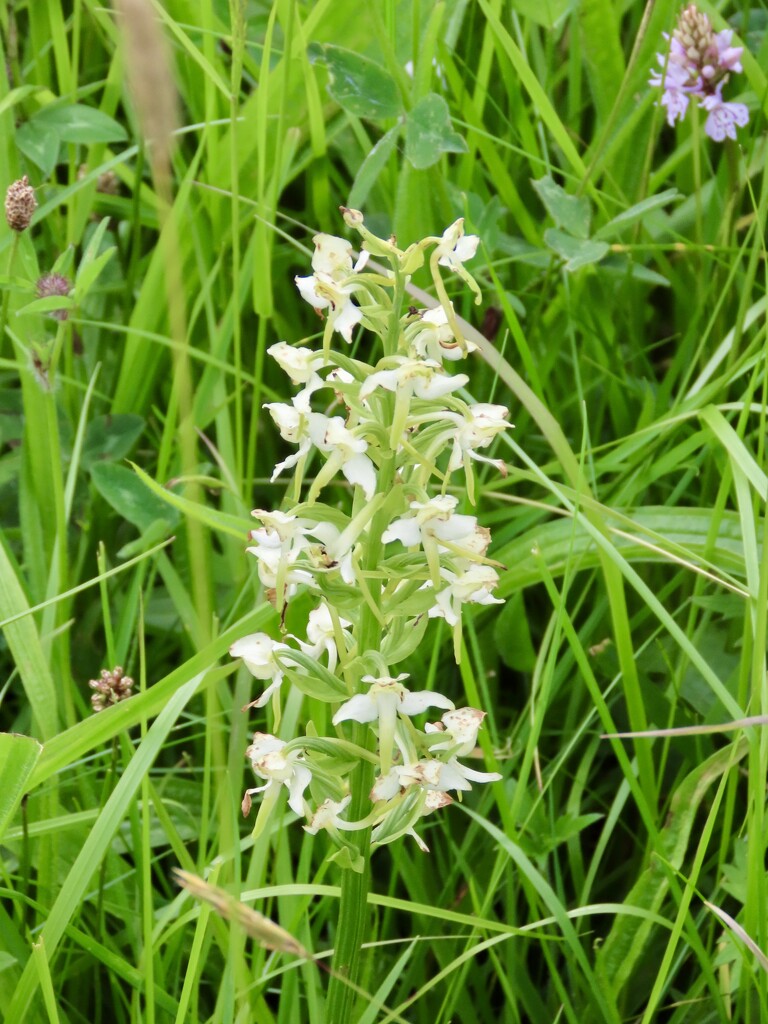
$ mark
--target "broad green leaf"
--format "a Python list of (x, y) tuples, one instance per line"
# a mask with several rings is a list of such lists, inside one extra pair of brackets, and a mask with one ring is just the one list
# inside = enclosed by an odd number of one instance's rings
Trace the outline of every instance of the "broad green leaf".
[(600, 273), (607, 274), (618, 277), (631, 277), (655, 287), (670, 287), (670, 280), (651, 268), (638, 263), (621, 253), (612, 253), (602, 260), (599, 266)]
[(586, 197), (571, 196), (548, 175), (540, 179), (532, 181), (533, 186), (558, 228), (561, 228), (580, 239), (588, 239), (591, 214), (591, 209), (589, 201)]
[(0, 841), (17, 810), (24, 795), (28, 790), (27, 783), (42, 751), (42, 745), (36, 740), (27, 736), (3, 733), (0, 737)]
[(57, 135), (49, 131), (43, 126), (31, 121), (20, 126), (15, 133), (15, 142), (21, 152), (25, 156), (41, 170), (46, 178), (51, 175), (58, 161), (61, 143)]
[(393, 151), (401, 134), (402, 126), (398, 123), (386, 133), (374, 146), (366, 156), (358, 171), (348, 198), (348, 205), (354, 209), (360, 209), (364, 204), (372, 188), (375, 184)]
[(548, 229), (543, 236), (546, 244), (565, 260), (565, 270), (574, 271), (585, 265), (598, 262), (610, 251), (608, 243), (588, 239), (584, 240), (577, 238), (558, 229)]
[(619, 214), (595, 232), (594, 237), (600, 239), (606, 239), (614, 236), (624, 229), (640, 220), (649, 213), (662, 207), (673, 200), (683, 198), (676, 188), (670, 188), (661, 193), (641, 201)]
[(91, 467), (92, 480), (100, 494), (119, 515), (143, 532), (150, 528), (155, 521), (162, 519), (169, 523), (177, 521), (178, 516), (170, 506), (160, 500), (142, 481), (135, 473), (121, 465), (108, 462), (96, 462)]
[(407, 620), (403, 617), (396, 619), (396, 624), (383, 641), (382, 648), (382, 655), (389, 666), (393, 666), (406, 659), (418, 648), (422, 641), (429, 621), (427, 615), (423, 615), (415, 620)]
[(127, 137), (125, 130), (117, 121), (96, 108), (81, 104), (71, 104), (67, 105), (53, 104), (43, 108), (33, 115), (29, 122), (53, 135), (63, 142), (88, 144), (124, 141)]
[(494, 625), (494, 639), (502, 662), (509, 667), (521, 672), (531, 672), (536, 664), (536, 653), (531, 636), (521, 591), (516, 591), (506, 602), (500, 611)]
[(90, 421), (86, 429), (81, 456), (81, 466), (89, 470), (94, 463), (119, 460), (128, 455), (144, 429), (144, 418), (134, 414), (127, 413), (121, 414), (99, 416)]
[(399, 116), (403, 110), (400, 94), (393, 78), (381, 65), (352, 51), (332, 45), (312, 44), (307, 51), (311, 62), (322, 64), (327, 68), (329, 79), (327, 88), (330, 95), (346, 111), (358, 117), (374, 120), (388, 119)]
[(467, 152), (467, 145), (463, 137), (453, 130), (448, 105), (442, 97), (434, 93), (429, 93), (419, 101), (407, 116), (406, 129), (406, 156), (415, 169), (425, 169), (436, 163), (444, 152)]

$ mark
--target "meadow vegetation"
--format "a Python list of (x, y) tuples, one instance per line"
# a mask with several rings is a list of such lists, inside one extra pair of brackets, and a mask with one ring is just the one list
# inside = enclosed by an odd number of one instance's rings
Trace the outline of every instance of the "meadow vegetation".
[[(0, 190), (27, 178), (36, 202), (29, 226), (0, 225), (0, 1017), (17, 1022), (344, 1024), (483, 1022), (753, 1022), (768, 1020), (766, 633), (768, 628), (766, 275), (768, 10), (763, 0), (700, 4), (717, 32), (732, 28), (744, 70), (727, 83), (728, 99), (747, 105), (735, 138), (712, 138), (704, 85), (673, 128), (649, 79), (681, 9), (670, 0), (383, 0), (362, 6), (346, 0), (122, 0), (112, 9), (95, 0), (17, 0), (0, 10)], [(360, 242), (338, 207), (363, 210), (367, 228), (404, 248), (457, 222), (481, 241), (468, 267), (483, 295), (479, 306), (459, 276), (444, 281), (474, 351), (461, 364), (467, 401), (506, 405), (513, 423), (486, 452), (507, 468), (474, 463), (474, 505), (459, 474), (449, 484), (458, 509), (491, 529), (502, 604), (465, 607), (460, 636), (438, 615), (398, 667), (412, 686), (488, 712), (468, 764), (499, 777), (419, 822), (427, 853), (407, 834), (373, 852), (356, 980), (327, 1007), (345, 869), (325, 832), (305, 833), (283, 792), (255, 835), (240, 802), (255, 780), (245, 753), (255, 731), (287, 737), (331, 724), (328, 703), (284, 685), (279, 723), (272, 703), (242, 711), (265, 688), (228, 649), (249, 633), (282, 637), (280, 619), (245, 548), (254, 510), (288, 508), (293, 482), (272, 472), (289, 451), (263, 405), (290, 401), (293, 389), (267, 350), (280, 341), (321, 350), (324, 324), (293, 283), (308, 274), (318, 231)], [(315, 604), (301, 588), (283, 608), (285, 631), (300, 635)], [(345, 356), (375, 365), (378, 340), (357, 328)], [(342, 474), (324, 487), (322, 501), (349, 511), (354, 487)], [(427, 267), (414, 270), (407, 302), (435, 301)]]

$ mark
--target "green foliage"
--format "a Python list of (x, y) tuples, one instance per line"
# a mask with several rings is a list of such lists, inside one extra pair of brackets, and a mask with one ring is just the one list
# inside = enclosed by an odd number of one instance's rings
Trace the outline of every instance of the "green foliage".
[[(240, 813), (250, 732), (274, 728), (271, 707), (242, 712), (261, 686), (227, 656), (244, 633), (281, 627), (245, 553), (250, 508), (279, 508), (285, 491), (269, 477), (285, 453), (262, 404), (286, 399), (284, 377), (265, 352), (278, 339), (314, 345), (324, 325), (295, 292), (293, 276), (308, 274), (313, 233), (345, 234), (337, 206), (361, 207), (371, 228), (404, 246), (462, 217), (483, 242), (469, 267), (483, 286), (482, 306), (451, 296), (479, 350), (466, 364), (473, 399), (509, 405), (517, 428), (484, 454), (507, 461), (507, 474), (476, 472), (477, 515), (492, 528), (505, 605), (468, 615), (460, 666), (453, 665), (451, 630), (424, 615), (423, 593), (386, 593), (411, 616), (385, 655), (421, 689), (433, 688), (490, 711), (471, 764), (505, 780), (423, 820), (428, 856), (405, 835), (374, 854), (366, 967), (353, 1019), (363, 1021), (751, 1021), (768, 1017), (768, 978), (756, 950), (768, 950), (765, 818), (768, 598), (766, 499), (766, 15), (759, 5), (705, 5), (718, 30), (731, 25), (748, 45), (740, 87), (752, 118), (735, 145), (715, 146), (692, 117), (670, 130), (646, 79), (679, 5), (546, 0), (351, 3), (346, 0), (150, 5), (169, 42), (183, 113), (166, 190), (127, 89), (118, 18), (104, 4), (20, 1), (1, 12), (0, 182), (28, 175), (39, 202), (31, 229), (18, 236), (0, 226), (0, 829), (0, 1017), (9, 1021), (325, 1023), (326, 976), (316, 963), (259, 945), (171, 880), (178, 865), (262, 912), (314, 957), (335, 946), (340, 871), (282, 803), (257, 837)], [(322, 733), (343, 696), (315, 665), (305, 692), (287, 686), (280, 734)], [(121, 664), (136, 682), (132, 698), (93, 715), (88, 681)], [(53, 269), (73, 281), (69, 297), (38, 298), (37, 278)], [(287, 607), (284, 627), (300, 635), (309, 611), (300, 596)], [(423, 268), (413, 275), (410, 298), (418, 307), (432, 282)], [(323, 492), (327, 521), (343, 524), (338, 491)], [(387, 553), (380, 570), (396, 579), (405, 554)], [(652, 730), (656, 736), (617, 739), (615, 732)], [(330, 764), (350, 751), (316, 749)]]

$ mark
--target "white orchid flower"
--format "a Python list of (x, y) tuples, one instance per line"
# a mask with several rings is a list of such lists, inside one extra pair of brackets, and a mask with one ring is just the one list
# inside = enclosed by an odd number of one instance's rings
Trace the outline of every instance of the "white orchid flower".
[(308, 810), (303, 794), (311, 780), (311, 773), (308, 767), (300, 761), (302, 754), (300, 750), (285, 752), (286, 743), (273, 735), (256, 732), (253, 737), (253, 743), (246, 749), (246, 755), (250, 760), (252, 768), (257, 777), (265, 781), (265, 785), (247, 790), (243, 802), (243, 812), (246, 816), (250, 810), (252, 794), (263, 793), (265, 804), (273, 803), (277, 796), (281, 786), (285, 786), (289, 792), (288, 806), (299, 816), (304, 816)]
[(230, 646), (229, 653), (232, 658), (242, 658), (246, 667), (255, 678), (262, 680), (270, 679), (271, 683), (258, 699), (247, 706), (252, 707), (263, 707), (274, 692), (278, 692), (282, 683), (284, 673), (275, 660), (275, 652), (281, 650), (289, 650), (288, 645), (275, 641), (265, 633), (254, 633), (241, 638)]
[(487, 448), (500, 432), (513, 426), (506, 421), (510, 411), (503, 406), (486, 403), (476, 403), (468, 408), (468, 412), (454, 434), (453, 450), (449, 460), (449, 472), (460, 467), (466, 456), (483, 461), (495, 466), (505, 472), (504, 460), (494, 460), (477, 454), (477, 449)]
[(502, 776), (498, 773), (479, 772), (459, 763), (455, 756), (446, 763), (435, 759), (422, 759), (415, 765), (409, 767), (401, 777), (428, 790), (443, 793), (453, 790), (460, 791), (471, 790), (471, 781), (482, 783), (502, 780)]
[[(306, 635), (309, 643), (295, 637), (302, 651), (315, 659), (319, 658), (324, 651), (328, 656), (328, 670), (334, 673), (338, 660), (338, 650), (336, 640), (336, 634), (333, 617), (328, 606), (325, 602), (321, 602), (319, 606), (309, 613)], [(343, 637), (351, 646), (353, 638), (347, 629), (353, 624), (344, 618), (339, 617), (338, 622)]]
[(311, 446), (311, 439), (309, 435), (309, 417), (311, 413), (308, 397), (305, 392), (301, 392), (292, 399), (292, 404), (280, 403), (267, 403), (263, 406), (268, 410), (279, 431), (282, 438), (290, 443), (299, 444), (298, 451), (276, 466), (271, 477), (271, 483), (286, 469), (290, 469), (299, 462), (302, 457), (306, 455)]
[(332, 835), (341, 831), (353, 831), (366, 827), (368, 823), (350, 822), (342, 819), (340, 815), (351, 802), (351, 795), (347, 795), (340, 801), (334, 801), (330, 798), (323, 801), (311, 817), (309, 824), (303, 826), (304, 830), (310, 834), (316, 835), (321, 829), (327, 830)]
[[(433, 581), (438, 586), (440, 569), (439, 552), (449, 550), (440, 541), (446, 541), (452, 551), (455, 546), (461, 547), (465, 542), (472, 543), (477, 526), (477, 517), (453, 513), (459, 501), (452, 495), (441, 495), (422, 503), (414, 501), (409, 504), (413, 515), (394, 520), (381, 536), (384, 544), (398, 540), (407, 548), (421, 544), (426, 555)], [(471, 557), (472, 552), (469, 548), (466, 553)]]
[(435, 250), (440, 265), (449, 267), (453, 270), (459, 272), (463, 269), (461, 265), (475, 256), (479, 243), (479, 237), (475, 235), (465, 235), (464, 230), (464, 219), (460, 218), (445, 230)]
[(314, 351), (305, 347), (295, 347), (283, 342), (278, 342), (267, 349), (268, 354), (272, 356), (294, 384), (305, 384), (304, 393), (309, 394), (323, 386), (324, 382), (317, 371), (327, 364), (322, 351)]
[(351, 342), (353, 329), (362, 319), (362, 312), (350, 299), (356, 287), (353, 281), (353, 275), (363, 268), (368, 258), (368, 253), (363, 252), (356, 265), (352, 266), (352, 245), (344, 239), (322, 233), (314, 236), (315, 250), (312, 261), (313, 275), (306, 277), (296, 277), (295, 282), (303, 298), (317, 310), (330, 309), (329, 319), (332, 329), (341, 334), (347, 342)]
[(280, 604), (283, 596), (291, 598), (300, 584), (314, 585), (314, 578), (310, 572), (294, 565), (297, 558), (309, 545), (305, 543), (286, 548), (277, 535), (263, 529), (251, 531), (250, 538), (255, 542), (247, 547), (246, 552), (257, 558), (259, 578), (265, 588), (274, 589), (280, 596)]
[(474, 708), (466, 707), (446, 712), (441, 719), (441, 724), (427, 724), (424, 732), (435, 733), (443, 738), (438, 742), (429, 745), (429, 751), (450, 750), (458, 757), (469, 755), (475, 748), (480, 727), (487, 713)]
[(395, 394), (395, 407), (390, 434), (390, 447), (397, 450), (406, 427), (412, 398), (434, 401), (465, 385), (469, 379), (465, 374), (448, 375), (444, 373), (439, 362), (397, 356), (387, 361), (397, 363), (395, 368), (376, 371), (367, 377), (360, 388), (359, 397), (365, 401), (378, 387)]
[(356, 436), (353, 431), (347, 428), (341, 416), (330, 417), (317, 413), (312, 413), (309, 418), (309, 435), (316, 447), (330, 456), (324, 470), (316, 478), (311, 495), (327, 482), (339, 468), (350, 484), (361, 486), (367, 500), (372, 500), (376, 489), (376, 475), (372, 461), (365, 453), (369, 445), (364, 439)]
[(322, 561), (319, 567), (325, 569), (337, 569), (343, 581), (349, 585), (355, 585), (356, 579), (353, 557), (354, 540), (329, 522), (315, 524), (310, 531), (311, 535), (319, 540), (321, 545)]
[(400, 395), (433, 401), (465, 385), (469, 379), (465, 374), (448, 375), (444, 373), (439, 362), (430, 360), (411, 359), (402, 356), (396, 357), (398, 364), (395, 368), (375, 372), (367, 377), (360, 389), (360, 399), (368, 398), (378, 387)]
[(350, 720), (365, 723), (378, 722), (379, 747), (382, 773), (386, 774), (390, 770), (397, 716), (413, 716), (421, 713), (429, 707), (438, 707), (453, 709), (454, 705), (450, 699), (439, 693), (430, 691), (411, 692), (400, 681), (409, 677), (404, 673), (394, 677), (383, 676), (377, 677), (369, 675), (363, 676), (362, 681), (370, 684), (367, 693), (357, 694), (341, 705), (332, 720), (334, 725)]
[(467, 340), (463, 340), (463, 345), (455, 338), (445, 310), (441, 304), (435, 308), (423, 311), (420, 321), (406, 329), (412, 351), (420, 358), (427, 358), (438, 362), (444, 360), (455, 361), (464, 357), (467, 353), (476, 351), (477, 345)]
[[(491, 566), (473, 563), (465, 571), (455, 572), (442, 567), (439, 574), (449, 584), (435, 594), (435, 603), (428, 613), (429, 617), (443, 617), (451, 626), (455, 626), (460, 622), (462, 605), (470, 603), (483, 605), (504, 603), (502, 599), (494, 598), (491, 591), (499, 584), (499, 575)], [(433, 586), (432, 582), (428, 581), (423, 587)]]

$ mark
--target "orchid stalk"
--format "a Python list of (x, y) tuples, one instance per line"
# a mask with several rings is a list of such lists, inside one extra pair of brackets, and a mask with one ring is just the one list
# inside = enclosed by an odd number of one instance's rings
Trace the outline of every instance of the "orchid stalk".
[[(464, 233), (462, 220), (404, 250), (369, 233), (359, 211), (343, 209), (345, 223), (362, 236), (361, 255), (354, 262), (351, 243), (323, 233), (316, 236), (311, 276), (295, 278), (300, 294), (325, 320), (321, 350), (276, 343), (268, 350), (298, 389), (290, 401), (266, 405), (283, 439), (295, 449), (275, 468), (272, 480), (293, 469), (287, 507), (272, 511), (257, 509), (248, 553), (256, 559), (260, 581), (284, 622), (286, 606), (300, 589), (317, 598), (303, 638), (284, 633), (279, 641), (261, 632), (239, 639), (230, 650), (265, 687), (248, 707), (272, 707), (277, 732), (285, 687), (295, 686), (307, 696), (333, 705), (334, 735), (282, 738), (257, 731), (247, 753), (259, 784), (246, 792), (242, 811), (249, 813), (253, 795), (262, 795), (255, 831), (262, 831), (275, 804), (287, 789), (288, 804), (310, 834), (324, 832), (336, 849), (332, 857), (344, 870), (328, 1021), (347, 1021), (352, 989), (339, 979), (355, 980), (367, 914), (370, 852), (407, 835), (425, 852), (428, 848), (416, 830), (423, 817), (451, 804), (452, 796), (502, 776), (474, 770), (459, 761), (473, 753), (484, 711), (460, 707), (446, 694), (412, 688), (408, 673), (394, 670), (418, 648), (432, 618), (444, 618), (453, 631), (456, 660), (461, 652), (462, 617), (467, 604), (501, 603), (492, 593), (498, 582), (497, 563), (487, 556), (491, 534), (473, 516), (457, 512), (459, 500), (446, 489), (462, 476), (468, 499), (474, 503), (473, 462), (478, 459), (505, 473), (504, 462), (478, 453), (510, 426), (505, 407), (465, 401), (459, 394), (470, 378), (444, 368), (475, 348), (462, 337), (442, 274), (457, 276), (479, 297), (479, 288), (463, 264), (474, 256), (479, 239)], [(406, 278), (427, 262), (441, 304), (432, 311), (405, 305)], [(348, 345), (356, 331), (365, 331), (369, 363), (332, 346), (337, 335)], [(324, 501), (329, 485), (343, 483), (352, 493), (348, 512)], [(432, 707), (444, 712), (439, 723), (422, 721)], [(368, 266), (371, 256), (390, 265), (386, 271)]]

